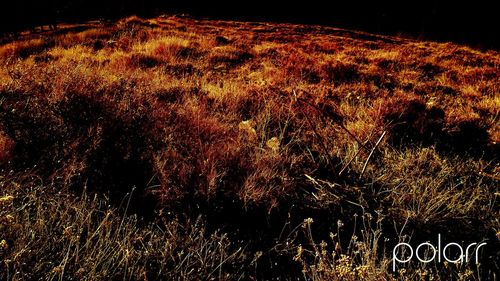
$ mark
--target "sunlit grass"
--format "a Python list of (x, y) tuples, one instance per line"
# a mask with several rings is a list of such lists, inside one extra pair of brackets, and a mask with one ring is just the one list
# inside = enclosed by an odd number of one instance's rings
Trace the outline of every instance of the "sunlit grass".
[[(172, 17), (149, 19), (130, 17), (111, 25), (89, 25), (87, 30), (30, 35), (0, 46), (0, 201), (0, 236), (0, 242), (0, 278), (16, 279), (45, 278), (79, 278), (89, 273), (90, 279), (117, 278), (138, 280), (159, 272), (164, 278), (207, 279), (269, 278), (273, 275), (303, 273), (308, 280), (355, 280), (373, 275), (372, 281), (398, 277), (387, 272), (387, 247), (414, 234), (416, 241), (455, 223), (471, 227), (456, 234), (462, 239), (477, 238), (500, 231), (498, 200), (498, 164), (500, 89), (500, 55), (494, 51), (483, 52), (451, 43), (424, 42), (381, 36), (366, 39), (359, 33), (317, 26), (310, 32), (297, 32), (297, 26), (211, 21)], [(153, 196), (154, 223), (141, 223), (139, 218), (125, 214), (116, 206), (134, 185), (139, 201)], [(479, 278), (479, 273), (472, 268), (421, 268), (415, 265), (399, 277), (411, 279), (424, 273), (439, 278), (451, 273), (456, 278)], [(316, 239), (328, 239), (329, 231), (338, 232), (337, 218), (352, 227), (356, 222), (353, 213), (365, 222), (364, 229), (354, 228), (318, 247)], [(272, 269), (276, 252), (284, 255), (297, 271), (275, 273)], [(191, 217), (204, 216), (212, 231), (191, 220), (171, 226), (158, 223), (168, 218)], [(303, 227), (311, 233), (301, 234), (292, 228), (302, 223), (306, 216), (312, 216), (318, 228)], [(131, 240), (134, 235), (149, 235), (153, 244), (138, 246)], [(235, 208), (256, 221), (233, 219)], [(96, 233), (95, 239), (75, 238), (83, 230)], [(228, 248), (232, 239), (248, 245), (248, 249)], [(248, 222), (256, 225), (250, 234), (237, 232)], [(29, 178), (23, 186), (11, 185), (18, 177)], [(353, 247), (335, 246), (340, 240), (353, 242)], [(174, 248), (160, 246), (161, 240), (174, 243)], [(278, 217), (278, 225), (269, 225), (268, 220)], [(29, 206), (37, 214), (33, 216), (22, 206)], [(88, 188), (81, 198), (75, 198), (83, 188)], [(473, 223), (482, 233), (471, 233)], [(30, 236), (28, 229), (34, 229), (37, 238)], [(266, 242), (255, 239), (265, 233)], [(25, 251), (37, 251), (31, 259)], [(266, 256), (255, 263), (254, 257)]]

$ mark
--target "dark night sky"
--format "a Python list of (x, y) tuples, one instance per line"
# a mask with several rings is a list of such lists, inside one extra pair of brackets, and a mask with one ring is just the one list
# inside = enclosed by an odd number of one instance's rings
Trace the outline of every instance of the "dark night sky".
[(448, 40), (465, 43), (480, 47), (499, 48), (499, 17), (493, 3), (481, 0), (465, 3), (461, 1), (403, 1), (329, 1), (309, 0), (298, 2), (279, 0), (228, 1), (220, 0), (199, 2), (195, 1), (141, 0), (112, 1), (100, 0), (54, 0), (48, 1), (16, 0), (0, 6), (0, 30), (10, 30), (18, 28), (25, 28), (31, 25), (48, 22), (54, 19), (62, 21), (76, 21), (102, 17), (107, 18), (114, 18), (130, 14), (149, 16), (165, 13), (185, 13), (211, 18), (274, 21), (322, 24), (363, 30), (380, 33), (400, 34), (437, 40)]

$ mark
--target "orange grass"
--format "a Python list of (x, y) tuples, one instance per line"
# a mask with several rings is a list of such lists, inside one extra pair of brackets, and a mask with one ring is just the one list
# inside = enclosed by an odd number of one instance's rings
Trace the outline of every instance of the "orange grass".
[[(108, 194), (117, 202), (135, 185), (140, 198), (154, 197), (155, 210), (197, 214), (195, 210), (223, 210), (233, 203), (247, 213), (262, 209), (267, 215), (286, 214), (292, 208), (303, 210), (292, 221), (301, 222), (306, 214), (331, 217), (348, 217), (354, 213), (378, 213), (385, 227), (384, 234), (392, 243), (404, 237), (396, 235), (393, 228), (412, 227), (418, 230), (415, 239), (423, 239), (426, 233), (445, 230), (457, 222), (465, 227), (459, 237), (468, 237), (473, 230), (470, 218), (477, 218), (481, 239), (488, 233), (500, 231), (498, 200), (498, 180), (500, 56), (496, 51), (483, 52), (451, 43), (424, 42), (319, 26), (213, 21), (167, 16), (151, 19), (127, 18), (110, 25), (89, 24), (86, 30), (32, 35), (0, 46), (0, 164), (3, 168), (1, 180), (9, 179), (8, 171), (29, 171), (47, 185), (58, 186), (69, 192), (86, 188), (98, 194)], [(379, 281), (392, 275), (375, 267), (388, 264), (380, 248), (378, 256), (364, 251), (369, 260), (361, 259), (349, 249), (340, 263), (353, 270), (352, 281), (373, 271)], [(319, 259), (293, 259), (294, 253), (287, 252), (291, 263), (304, 267), (304, 273), (314, 280), (338, 277), (333, 264), (323, 273), (313, 263)], [(463, 267), (454, 271), (425, 269), (426, 274), (441, 276), (490, 276), (492, 271), (478, 271)], [(316, 220), (322, 237), (327, 235), (336, 219)], [(0, 253), (0, 258), (12, 260), (22, 244), (13, 250)], [(220, 217), (213, 228), (224, 228), (232, 223)], [(325, 255), (326, 260), (333, 263), (339, 256)], [(388, 135), (374, 148), (384, 130)], [(306, 235), (304, 240), (314, 244), (314, 236)], [(417, 276), (415, 267), (408, 276)]]

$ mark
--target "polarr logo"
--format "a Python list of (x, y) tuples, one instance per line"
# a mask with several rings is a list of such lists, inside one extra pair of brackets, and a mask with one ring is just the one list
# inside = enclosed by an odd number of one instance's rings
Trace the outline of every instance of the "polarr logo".
[[(472, 243), (467, 246), (465, 250), (457, 243), (449, 243), (442, 247), (441, 242), (441, 234), (438, 234), (438, 243), (437, 248), (429, 242), (420, 243), (415, 250), (409, 243), (399, 243), (394, 247), (393, 252), (392, 266), (393, 272), (396, 271), (396, 262), (401, 263), (406, 263), (410, 262), (414, 255), (415, 255), (420, 262), (427, 263), (434, 261), (437, 256), (437, 262), (441, 264), (443, 257), (445, 261), (452, 263), (460, 263), (469, 262), (474, 255), (475, 257), (475, 263), (478, 264), (479, 254), (479, 249), (488, 243)], [(447, 250), (452, 249), (458, 253), (458, 258), (453, 259), (447, 255)], [(405, 249), (410, 252), (406, 258), (400, 257), (398, 259), (398, 253), (404, 253)], [(425, 250), (429, 251), (432, 254), (429, 256), (424, 256)]]

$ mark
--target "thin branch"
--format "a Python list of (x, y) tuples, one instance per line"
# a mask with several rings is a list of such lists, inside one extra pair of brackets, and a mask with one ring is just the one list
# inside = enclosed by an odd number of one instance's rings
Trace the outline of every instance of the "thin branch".
[(376, 143), (370, 152), (367, 158), (367, 159), (364, 164), (362, 171), (360, 175), (360, 179), (364, 173), (366, 169), (370, 159), (376, 149), (382, 140), (385, 136), (387, 132), (388, 131), (384, 131), (381, 136)]

